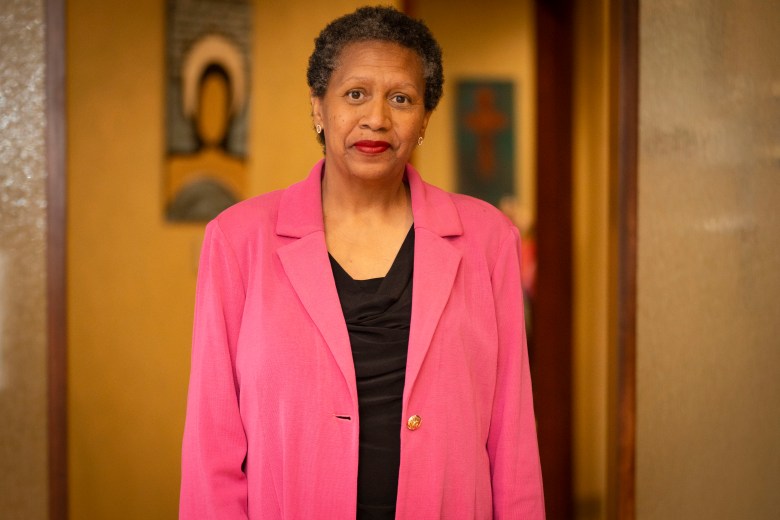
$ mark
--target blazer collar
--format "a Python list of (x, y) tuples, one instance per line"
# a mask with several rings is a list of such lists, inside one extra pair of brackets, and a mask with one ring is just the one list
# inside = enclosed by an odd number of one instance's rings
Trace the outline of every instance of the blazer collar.
[[(284, 191), (281, 197), (276, 228), (277, 235), (300, 238), (317, 231), (324, 231), (324, 226), (322, 213), (321, 182), (324, 169), (325, 159), (321, 159), (314, 165), (306, 179), (294, 184)], [(405, 176), (410, 186), (412, 207), (415, 229), (426, 229), (442, 237), (462, 235), (463, 231), (457, 210), (449, 194), (423, 181), (420, 175), (411, 165), (406, 165)]]

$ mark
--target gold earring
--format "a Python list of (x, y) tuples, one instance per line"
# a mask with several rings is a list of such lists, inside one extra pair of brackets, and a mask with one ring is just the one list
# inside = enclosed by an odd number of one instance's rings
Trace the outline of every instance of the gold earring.
[(317, 134), (321, 134), (323, 129), (321, 125), (317, 124), (315, 127), (316, 132)]
[(424, 140), (422, 136), (421, 135), (418, 139), (417, 144), (418, 142), (418, 146), (422, 145), (423, 141)]

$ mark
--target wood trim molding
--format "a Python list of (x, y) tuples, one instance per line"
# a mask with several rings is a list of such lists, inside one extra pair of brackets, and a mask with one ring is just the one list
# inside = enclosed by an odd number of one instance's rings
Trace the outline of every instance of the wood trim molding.
[(615, 187), (616, 246), (615, 257), (617, 276), (614, 287), (615, 309), (614, 315), (615, 373), (613, 381), (615, 389), (614, 403), (616, 408), (613, 454), (610, 519), (633, 520), (636, 514), (636, 331), (637, 293), (637, 219), (639, 112), (639, 0), (613, 0), (611, 4), (612, 34), (611, 56), (613, 84), (615, 91), (613, 98), (613, 160)]
[(46, 139), (45, 150), (47, 161), (47, 261), (48, 391), (48, 426), (49, 518), (53, 520), (66, 520), (68, 512), (67, 479), (68, 466), (67, 461), (66, 328), (66, 147), (65, 76), (65, 0), (45, 0), (45, 49)]

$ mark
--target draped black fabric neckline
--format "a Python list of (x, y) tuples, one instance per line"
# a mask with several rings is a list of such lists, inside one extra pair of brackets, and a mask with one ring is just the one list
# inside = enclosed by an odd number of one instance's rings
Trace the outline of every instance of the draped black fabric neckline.
[(391, 267), (385, 277), (356, 281), (329, 255), (334, 278), (349, 335), (355, 369), (360, 419), (357, 520), (393, 519), (395, 514), (400, 458), (400, 432), (402, 421), (402, 404), (411, 314), (414, 246), (414, 228), (412, 225)]

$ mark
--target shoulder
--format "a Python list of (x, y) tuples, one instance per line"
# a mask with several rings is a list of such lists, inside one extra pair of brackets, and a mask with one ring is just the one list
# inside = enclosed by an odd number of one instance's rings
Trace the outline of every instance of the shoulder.
[(315, 231), (322, 230), (322, 218), (320, 190), (321, 169), (323, 162), (319, 160), (306, 177), (282, 190), (278, 190), (259, 195), (238, 203), (225, 210), (208, 224), (207, 233), (216, 231), (225, 236), (234, 248), (259, 248), (285, 241), (292, 237), (301, 237)]
[(208, 226), (219, 228), (224, 235), (239, 239), (248, 235), (254, 235), (265, 228), (273, 229), (275, 224), (281, 197), (284, 190), (278, 190), (256, 196), (237, 203), (220, 213)]
[(495, 246), (518, 230), (508, 217), (493, 205), (483, 200), (464, 194), (448, 192), (428, 185), (428, 188), (436, 190), (443, 194), (450, 200), (456, 211), (462, 227), (462, 236), (464, 240), (483, 244), (487, 247)]
[(466, 249), (466, 254), (479, 252), (491, 271), (500, 257), (509, 250), (518, 250), (520, 237), (518, 229), (508, 217), (493, 205), (480, 199), (465, 195), (452, 193), (451, 196), (460, 216), (463, 228), (462, 240)]
[(456, 237), (477, 241), (497, 235), (504, 235), (513, 226), (510, 220), (491, 204), (467, 195), (448, 192), (424, 181), (416, 170), (409, 168), (408, 174), (412, 191), (412, 205), (415, 217), (416, 227), (426, 228), (442, 237)]
[(465, 258), (469, 258), (492, 269), (502, 253), (519, 247), (519, 233), (513, 222), (497, 208), (489, 203), (471, 196), (445, 191), (423, 181), (422, 185), (425, 192), (425, 208), (424, 212), (426, 224), (435, 223), (431, 227), (447, 238), (453, 246), (460, 250)]
[(508, 217), (493, 205), (485, 201), (467, 195), (455, 193), (449, 193), (450, 198), (456, 207), (464, 228), (464, 232), (469, 230), (474, 231), (480, 231), (488, 233), (498, 232), (502, 237), (509, 230), (515, 226)]

